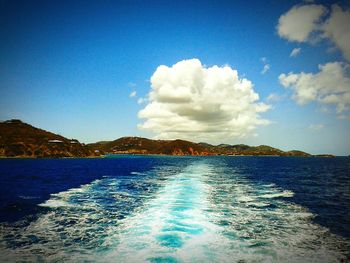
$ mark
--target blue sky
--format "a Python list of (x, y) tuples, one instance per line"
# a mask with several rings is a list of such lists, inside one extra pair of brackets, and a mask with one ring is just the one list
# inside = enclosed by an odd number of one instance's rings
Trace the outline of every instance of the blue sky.
[[(249, 135), (243, 138), (233, 136), (225, 137), (224, 143), (244, 143), (252, 145), (266, 144), (286, 150), (298, 149), (313, 153), (331, 153), (341, 155), (350, 155), (350, 122), (347, 109), (341, 115), (335, 112), (335, 105), (328, 104), (326, 113), (322, 103), (311, 100), (300, 106), (293, 97), (293, 88), (284, 88), (279, 79), (281, 74), (306, 72), (316, 74), (319, 70), (318, 65), (332, 62), (349, 63), (343, 51), (329, 39), (296, 41), (280, 36), (277, 29), (280, 17), (296, 5), (300, 7), (308, 3), (297, 1), (89, 1), (0, 1), (0, 120), (18, 118), (33, 125), (62, 135), (69, 138), (76, 138), (83, 142), (93, 142), (101, 140), (110, 140), (129, 135), (152, 137), (158, 135), (153, 129), (143, 130), (136, 127), (145, 121), (138, 117), (139, 112), (152, 102), (137, 103), (139, 98), (146, 98), (151, 89), (150, 79), (160, 65), (171, 66), (181, 61), (195, 58), (200, 60), (204, 68), (229, 66), (238, 72), (239, 77), (252, 81), (254, 92), (259, 95), (259, 101), (272, 106), (269, 110), (258, 115), (269, 121), (270, 125), (256, 125), (254, 132), (257, 136)], [(324, 6), (330, 15), (332, 2), (316, 1), (315, 4)], [(295, 48), (301, 48), (300, 54), (290, 58), (290, 53)], [(349, 5), (344, 2), (335, 2), (344, 10), (349, 10)], [(268, 64), (270, 68), (266, 73), (262, 74), (263, 67)], [(136, 97), (128, 96), (136, 90)]]

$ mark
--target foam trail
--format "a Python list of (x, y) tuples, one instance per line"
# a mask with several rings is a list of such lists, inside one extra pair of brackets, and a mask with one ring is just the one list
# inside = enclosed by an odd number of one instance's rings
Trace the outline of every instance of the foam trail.
[(295, 195), (292, 191), (280, 189), (273, 184), (267, 185), (253, 184), (235, 172), (226, 168), (219, 168), (204, 162), (195, 162), (183, 172), (176, 175), (165, 184), (151, 201), (145, 205), (144, 209), (140, 210), (122, 224), (113, 238), (119, 242), (115, 249), (105, 255), (104, 261), (112, 261), (117, 257), (119, 262), (274, 262), (300, 262), (306, 259), (310, 262), (339, 262), (345, 258), (341, 253), (337, 253), (332, 246), (343, 241), (320, 226), (311, 224), (312, 214), (304, 208), (284, 200)]
[(118, 257), (118, 261), (123, 262), (143, 262), (147, 261), (156, 262), (160, 262), (164, 261), (169, 262), (183, 261), (188, 262), (205, 262), (214, 261), (220, 252), (219, 247), (222, 249), (229, 240), (220, 234), (221, 228), (210, 221), (210, 215), (211, 205), (208, 199), (210, 187), (203, 182), (203, 176), (210, 171), (210, 166), (201, 163), (189, 167), (183, 172), (176, 175), (160, 190), (155, 198), (149, 202), (144, 210), (125, 222), (119, 234), (115, 238), (121, 241), (116, 249), (105, 257), (108, 259)]

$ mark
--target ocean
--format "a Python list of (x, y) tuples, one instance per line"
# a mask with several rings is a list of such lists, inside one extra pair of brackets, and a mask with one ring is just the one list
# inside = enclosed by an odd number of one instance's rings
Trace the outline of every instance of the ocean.
[(121, 155), (108, 158), (84, 159), (0, 159), (0, 262), (199, 262), (350, 262), (350, 157), (327, 158), (265, 157), (183, 157), (161, 156), (133, 156)]

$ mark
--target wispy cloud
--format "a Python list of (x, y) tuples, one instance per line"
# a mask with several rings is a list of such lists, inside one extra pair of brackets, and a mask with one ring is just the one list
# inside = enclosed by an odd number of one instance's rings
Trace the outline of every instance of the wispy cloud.
[(301, 51), (301, 48), (295, 48), (291, 51), (290, 56), (291, 57), (295, 57), (299, 55)]
[(133, 98), (131, 97), (136, 97), (137, 93), (136, 91), (132, 91), (129, 95), (129, 97)]
[(142, 104), (147, 100), (144, 98), (139, 98), (137, 101), (138, 104)]
[(276, 93), (271, 93), (271, 95), (270, 93), (266, 99), (269, 102), (277, 102), (283, 100), (285, 97), (285, 95), (281, 95)]
[(270, 65), (269, 64), (265, 64), (267, 65), (264, 65), (263, 70), (262, 68), (261, 74), (263, 74), (263, 75), (267, 73), (270, 69)]
[(323, 106), (319, 108), (319, 112), (325, 113), (329, 113), (332, 111), (328, 108), (330, 107), (324, 106)]
[(262, 57), (261, 60), (261, 61), (264, 65), (262, 70), (261, 73), (263, 75), (267, 73), (270, 69), (270, 64), (268, 64), (268, 61), (266, 57)]
[(261, 60), (262, 63), (266, 64), (267, 62), (267, 58), (266, 57), (262, 57)]
[(127, 84), (129, 88), (136, 88), (137, 86), (137, 84), (132, 82), (128, 82), (128, 84)]
[(323, 129), (324, 127), (324, 125), (322, 124), (310, 124), (308, 127), (309, 130), (314, 131), (318, 131)]

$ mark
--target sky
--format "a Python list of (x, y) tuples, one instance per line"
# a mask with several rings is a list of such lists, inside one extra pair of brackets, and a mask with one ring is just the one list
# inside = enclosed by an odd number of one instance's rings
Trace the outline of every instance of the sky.
[(259, 145), (268, 145), (285, 150), (299, 149), (313, 154), (326, 153), (341, 155), (350, 155), (350, 28), (350, 4), (346, 1), (10, 1), (0, 0), (0, 120), (20, 119), (35, 126), (87, 143), (105, 140), (114, 140), (123, 136), (138, 136), (162, 139), (184, 139), (199, 142)]

